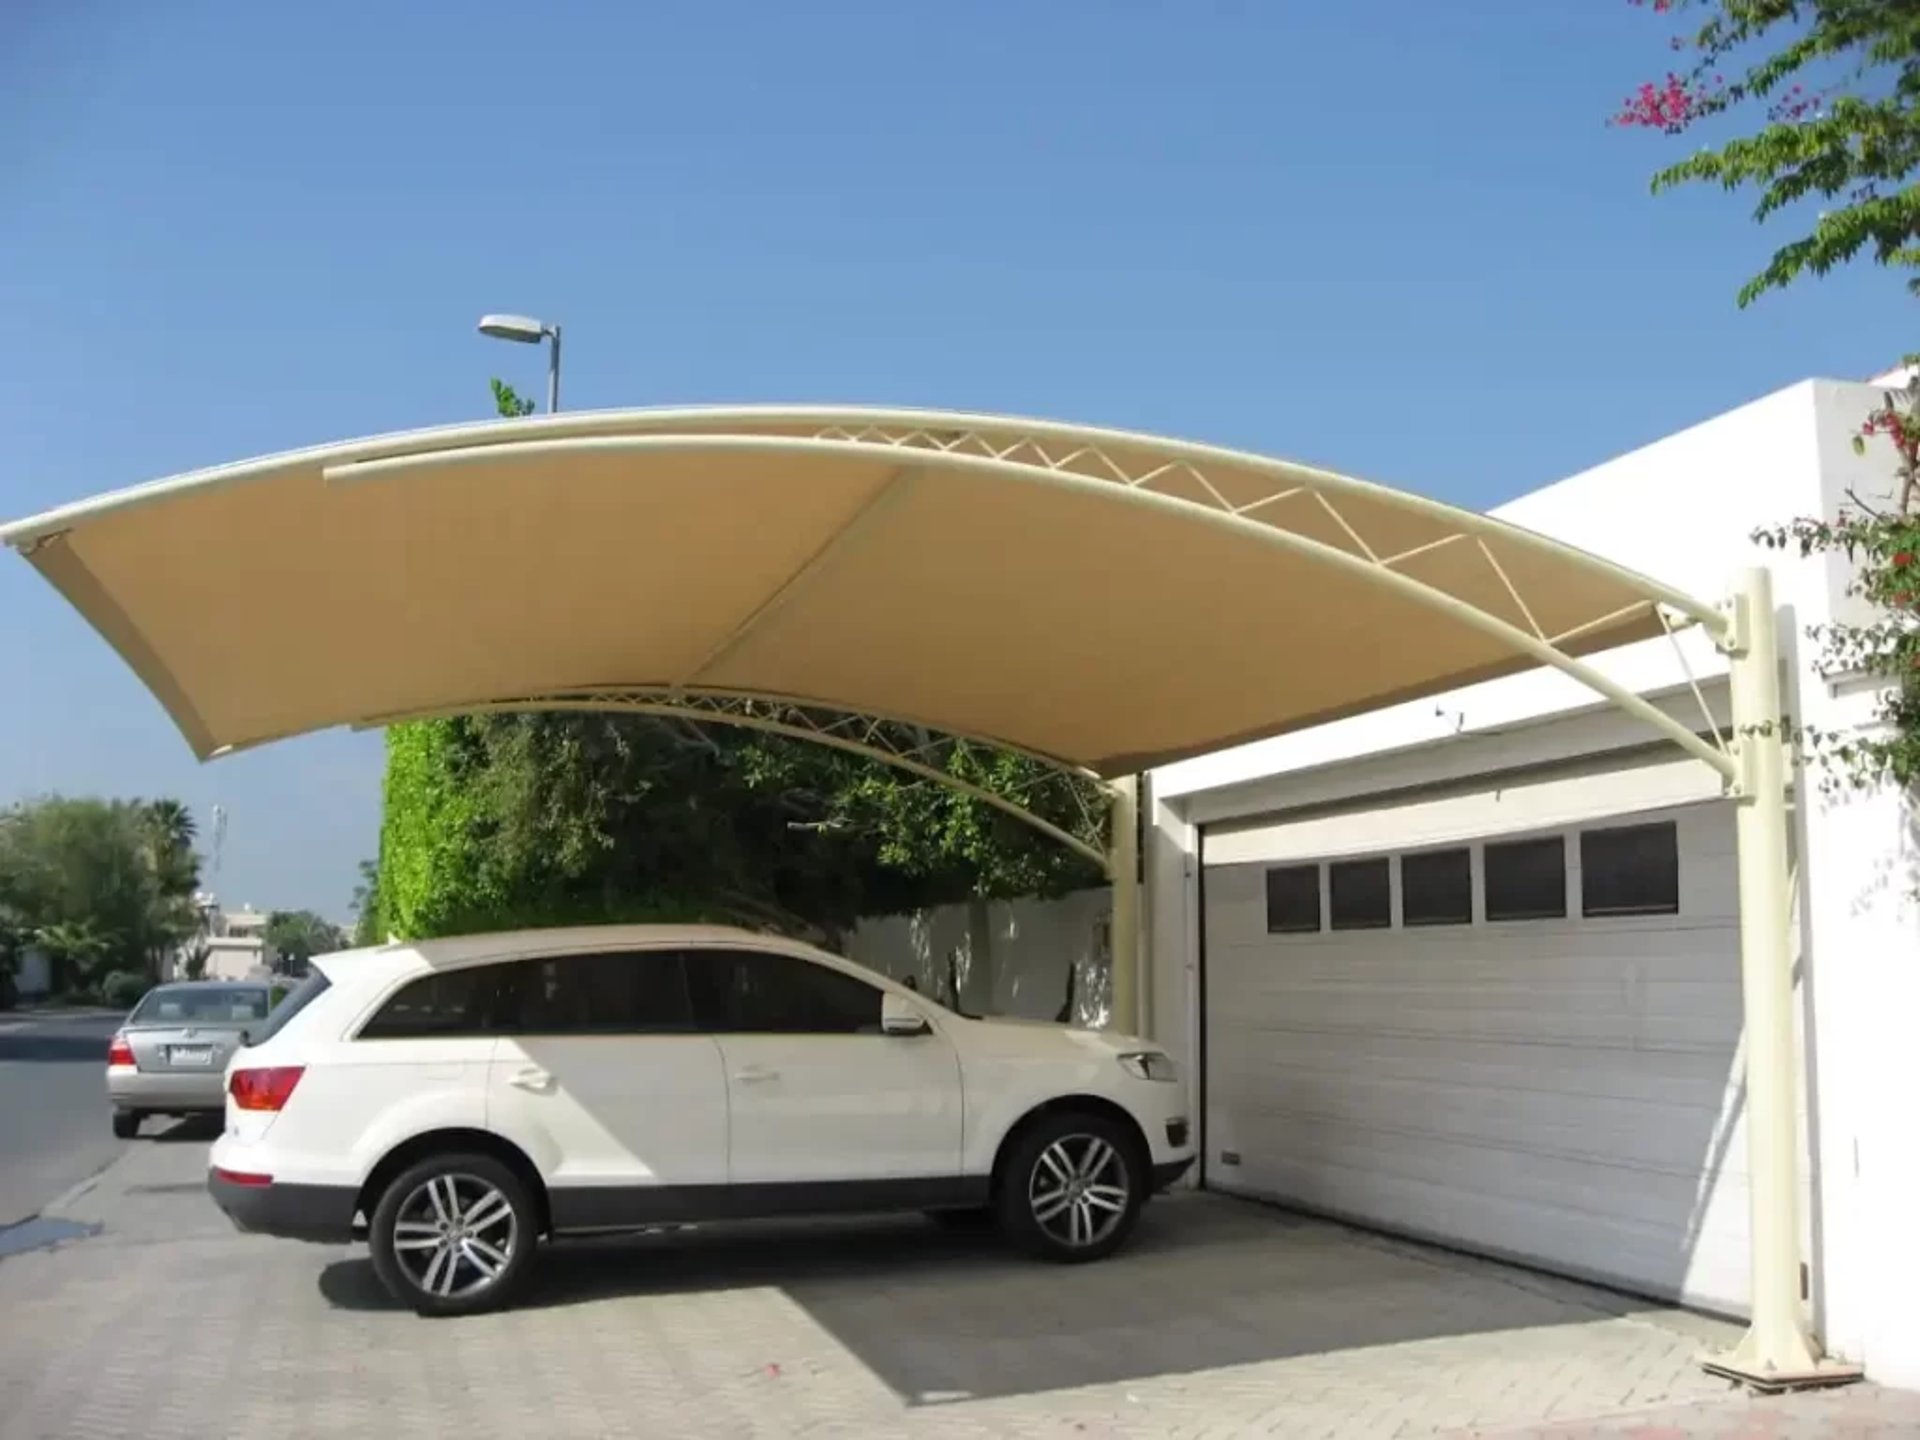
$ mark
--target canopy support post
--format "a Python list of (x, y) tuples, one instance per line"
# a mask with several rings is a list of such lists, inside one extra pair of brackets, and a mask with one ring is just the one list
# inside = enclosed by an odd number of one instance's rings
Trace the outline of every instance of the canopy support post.
[(1137, 1033), (1140, 980), (1140, 892), (1137, 776), (1124, 776), (1110, 782), (1108, 874), (1111, 888), (1110, 959), (1110, 1002), (1107, 1028), (1126, 1034)]
[(1706, 1370), (1767, 1391), (1840, 1383), (1859, 1377), (1860, 1368), (1823, 1359), (1804, 1319), (1800, 1239), (1799, 1078), (1794, 1031), (1785, 729), (1776, 622), (1769, 571), (1751, 567), (1737, 576), (1726, 640), (1737, 768), (1735, 797), (1750, 1207), (1751, 1324), (1734, 1351), (1704, 1360)]

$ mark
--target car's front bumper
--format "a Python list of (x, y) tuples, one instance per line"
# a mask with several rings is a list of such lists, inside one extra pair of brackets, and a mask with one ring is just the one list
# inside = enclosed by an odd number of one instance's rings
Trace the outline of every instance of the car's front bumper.
[(109, 1099), (116, 1109), (134, 1111), (180, 1112), (223, 1111), (225, 1102), (225, 1078), (221, 1071), (162, 1072), (142, 1071), (127, 1066), (112, 1066), (107, 1071), (107, 1091)]
[(207, 1183), (210, 1196), (238, 1229), (247, 1232), (321, 1243), (345, 1243), (353, 1238), (353, 1221), (357, 1206), (357, 1192), (345, 1187), (236, 1180), (218, 1168), (209, 1169)]
[(1154, 1164), (1151, 1170), (1153, 1192), (1158, 1193), (1169, 1188), (1179, 1181), (1194, 1164), (1194, 1157), (1190, 1155), (1186, 1158)]

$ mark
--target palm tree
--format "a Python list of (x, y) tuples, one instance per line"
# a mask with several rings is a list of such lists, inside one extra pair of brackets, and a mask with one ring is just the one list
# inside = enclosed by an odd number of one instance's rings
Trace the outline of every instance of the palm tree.
[(199, 860), (192, 847), (197, 830), (190, 810), (179, 800), (165, 798), (134, 803), (131, 808), (141, 837), (145, 860), (155, 885), (143, 950), (150, 975), (157, 978), (164, 970), (166, 955), (200, 927), (202, 918), (192, 898), (199, 881)]
[(168, 848), (176, 852), (190, 851), (197, 834), (197, 827), (190, 811), (181, 801), (163, 798), (146, 803), (144, 807), (147, 820), (156, 836), (162, 839)]

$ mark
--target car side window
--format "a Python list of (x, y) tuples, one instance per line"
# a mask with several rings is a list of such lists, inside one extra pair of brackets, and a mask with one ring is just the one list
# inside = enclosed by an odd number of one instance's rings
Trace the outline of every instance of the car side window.
[(695, 1028), (682, 960), (677, 950), (641, 949), (553, 956), (514, 962), (501, 966), (501, 986), (496, 1005), (497, 1028), (505, 1034), (642, 1034), (687, 1033)]
[(429, 974), (404, 986), (360, 1029), (359, 1040), (441, 1038), (492, 1033), (492, 1009), (500, 968), (494, 964)]
[(699, 1027), (711, 1033), (881, 1034), (881, 990), (837, 970), (793, 956), (750, 950), (702, 950), (686, 952), (686, 973)]
[(261, 1045), (278, 1033), (296, 1015), (329, 988), (331, 983), (325, 973), (316, 968), (311, 970), (269, 1013), (264, 1025), (250, 1029), (253, 1045)]

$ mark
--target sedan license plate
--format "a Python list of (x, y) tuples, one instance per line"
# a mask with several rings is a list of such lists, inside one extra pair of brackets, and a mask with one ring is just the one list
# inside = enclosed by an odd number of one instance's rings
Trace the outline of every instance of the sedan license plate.
[(173, 1064), (183, 1066), (211, 1066), (213, 1058), (212, 1046), (181, 1046), (177, 1045), (170, 1048), (170, 1058)]

